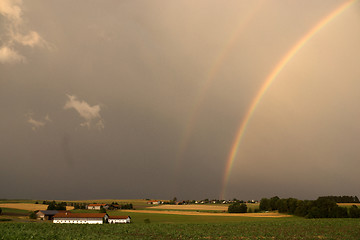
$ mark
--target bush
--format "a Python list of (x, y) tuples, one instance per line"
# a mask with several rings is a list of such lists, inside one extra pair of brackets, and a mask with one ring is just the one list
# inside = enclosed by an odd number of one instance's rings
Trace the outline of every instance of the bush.
[(245, 203), (236, 203), (229, 205), (228, 210), (229, 213), (246, 213), (247, 211), (247, 207)]
[(360, 209), (355, 205), (353, 205), (349, 210), (349, 217), (352, 218), (360, 218)]
[(0, 216), (2, 213), (2, 208), (0, 208)]
[(36, 212), (31, 212), (31, 214), (29, 216), (30, 219), (36, 219)]

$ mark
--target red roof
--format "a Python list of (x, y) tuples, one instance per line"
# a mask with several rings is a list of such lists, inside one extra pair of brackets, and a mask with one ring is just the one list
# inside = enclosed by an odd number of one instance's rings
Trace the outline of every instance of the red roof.
[(104, 218), (106, 214), (107, 213), (77, 213), (63, 212), (61, 213), (56, 213), (58, 214), (54, 215), (54, 218)]
[(108, 204), (90, 204), (87, 206), (106, 206)]
[(130, 216), (109, 216), (109, 219), (125, 219), (130, 218)]

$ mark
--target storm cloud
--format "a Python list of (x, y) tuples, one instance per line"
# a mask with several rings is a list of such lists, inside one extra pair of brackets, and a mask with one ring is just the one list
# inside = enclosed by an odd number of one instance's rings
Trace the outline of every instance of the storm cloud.
[[(322, 195), (359, 195), (359, 160), (360, 112), (358, 108), (360, 83), (358, 61), (360, 57), (360, 2), (340, 0), (320, 1), (240, 1), (236, 0), (128, 1), (107, 0), (103, 1), (44, 1), (0, 0), (0, 108), (2, 112), (0, 120), (0, 156), (2, 167), (0, 178), (1, 198), (66, 199), (123, 198), (195, 199), (218, 198), (250, 200), (273, 196), (312, 199)], [(239, 129), (266, 80), (281, 65), (272, 83), (261, 95), (261, 99), (253, 110), (242, 136), (231, 169), (227, 167)], [(290, 51), (301, 39), (333, 12), (333, 16), (294, 53)], [(291, 52), (292, 57), (282, 66), (280, 62)]]

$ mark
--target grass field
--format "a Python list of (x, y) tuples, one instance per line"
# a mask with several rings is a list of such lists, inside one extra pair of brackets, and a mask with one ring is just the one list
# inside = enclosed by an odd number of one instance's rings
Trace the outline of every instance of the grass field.
[(237, 222), (205, 222), (210, 220), (203, 219), (199, 222), (181, 223), (182, 222), (169, 224), (152, 222), (147, 224), (141, 222), (135, 222), (131, 224), (108, 225), (87, 225), (65, 224), (39, 223), (22, 223), (0, 222), (0, 230), (1, 234), (0, 239), (12, 240), (13, 239), (64, 239), (68, 240), (77, 239), (165, 239), (312, 239), (346, 239), (348, 240), (359, 239), (360, 233), (360, 221), (353, 219), (306, 219), (293, 217), (291, 218), (262, 219), (250, 218), (238, 218)]

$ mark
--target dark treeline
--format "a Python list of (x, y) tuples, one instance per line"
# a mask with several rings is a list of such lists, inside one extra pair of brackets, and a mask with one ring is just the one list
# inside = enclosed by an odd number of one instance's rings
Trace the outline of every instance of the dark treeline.
[(111, 202), (113, 203), (109, 205), (109, 209), (111, 210), (118, 209), (133, 209), (133, 204), (131, 203), (119, 204), (116, 202)]
[(360, 202), (357, 196), (329, 196), (326, 196), (322, 197), (318, 197), (321, 198), (332, 200), (336, 202), (337, 203), (360, 203)]
[(343, 207), (338, 206), (334, 199), (326, 197), (320, 197), (316, 200), (300, 200), (293, 198), (282, 199), (276, 196), (269, 199), (265, 198), (261, 199), (259, 207), (261, 211), (270, 211), (277, 210), (281, 213), (286, 213), (308, 218), (360, 218), (360, 210), (355, 204), (349, 208)]
[(43, 204), (47, 204), (48, 206), (47, 210), (66, 210), (67, 203), (65, 202), (58, 202), (58, 203), (54, 201), (50, 202), (51, 201), (44, 201)]

